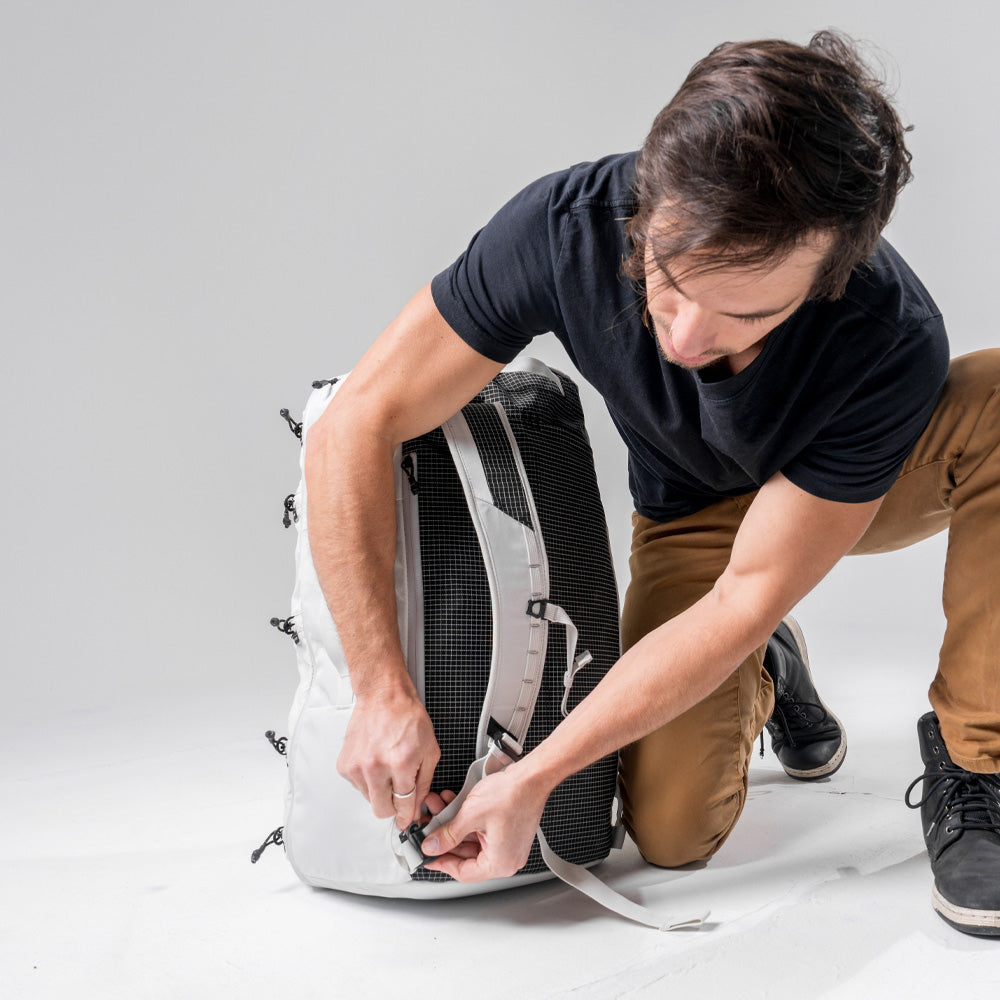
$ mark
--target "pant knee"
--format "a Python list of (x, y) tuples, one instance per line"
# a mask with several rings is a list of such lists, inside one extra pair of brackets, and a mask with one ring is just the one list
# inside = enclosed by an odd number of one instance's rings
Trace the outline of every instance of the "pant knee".
[(745, 794), (737, 793), (722, 801), (683, 801), (661, 802), (639, 809), (626, 807), (624, 817), (626, 829), (646, 861), (659, 867), (673, 868), (692, 863), (708, 861), (723, 845), (739, 819), (745, 800)]

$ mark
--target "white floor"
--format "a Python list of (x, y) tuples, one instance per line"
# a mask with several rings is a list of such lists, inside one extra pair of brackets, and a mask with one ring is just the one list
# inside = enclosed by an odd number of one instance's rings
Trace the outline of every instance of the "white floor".
[(272, 998), (420, 996), (494, 998), (716, 997), (829, 998), (995, 996), (1000, 985), (1000, 942), (963, 936), (946, 926), (929, 908), (930, 876), (916, 815), (902, 805), (903, 790), (920, 769), (914, 734), (926, 684), (908, 675), (902, 663), (886, 667), (845, 644), (840, 665), (815, 651), (813, 657), (826, 696), (849, 727), (847, 763), (832, 780), (806, 785), (786, 779), (771, 754), (754, 760), (750, 801), (737, 831), (716, 858), (702, 870), (667, 872), (648, 868), (631, 849), (599, 868), (605, 878), (636, 899), (670, 913), (711, 908), (710, 924), (701, 930), (661, 934), (621, 921), (556, 882), (469, 900), (431, 903), (384, 901), (308, 889), (297, 882), (277, 847), (251, 867), (249, 853), (280, 820), (283, 765), (259, 733), (282, 718), (287, 691), (262, 688), (223, 700), (150, 705), (121, 717), (112, 711), (51, 719), (44, 740), (26, 719), (4, 757), (0, 876), (0, 996), (7, 998)]

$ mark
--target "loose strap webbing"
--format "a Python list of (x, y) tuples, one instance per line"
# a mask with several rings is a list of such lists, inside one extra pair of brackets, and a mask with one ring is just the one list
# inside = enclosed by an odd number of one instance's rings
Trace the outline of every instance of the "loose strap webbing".
[(579, 638), (578, 630), (568, 613), (564, 609), (545, 600), (534, 600), (529, 602), (527, 613), (532, 616), (549, 622), (563, 625), (566, 630), (566, 655), (567, 665), (563, 680), (564, 692), (560, 708), (561, 714), (565, 717), (568, 713), (568, 699), (573, 682), (578, 671), (592, 662), (593, 658), (589, 650), (585, 650), (577, 657), (576, 650)]
[[(708, 917), (708, 911), (696, 916), (685, 917), (665, 916), (624, 896), (602, 881), (585, 867), (565, 861), (551, 849), (540, 826), (536, 832), (542, 859), (551, 872), (562, 881), (610, 911), (645, 926), (664, 931), (697, 927)], [(431, 820), (421, 833), (425, 836), (449, 821), (456, 815), (472, 789), (483, 777), (505, 767), (510, 761), (492, 743), (490, 751), (471, 766), (462, 789), (451, 803)], [(398, 850), (412, 873), (426, 860), (417, 847), (407, 840), (402, 840)]]
[(550, 870), (561, 880), (612, 912), (643, 925), (663, 931), (699, 926), (708, 915), (708, 911), (698, 916), (681, 918), (673, 916), (662, 916), (650, 909), (627, 898), (603, 882), (585, 867), (566, 862), (550, 849), (540, 827), (536, 832), (543, 859)]

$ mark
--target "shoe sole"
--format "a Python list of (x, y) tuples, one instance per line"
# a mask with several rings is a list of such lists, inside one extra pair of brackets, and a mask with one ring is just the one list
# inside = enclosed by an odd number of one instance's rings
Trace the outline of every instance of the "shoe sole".
[(962, 907), (947, 900), (934, 885), (932, 892), (932, 905), (940, 917), (957, 930), (971, 935), (993, 937), (1000, 937), (1000, 910), (984, 910)]
[[(832, 758), (825, 764), (818, 768), (802, 770), (782, 766), (787, 775), (798, 780), (809, 781), (832, 775), (841, 767), (846, 756), (846, 730), (836, 715), (820, 700), (821, 706), (836, 723), (841, 734), (841, 742)], [(815, 686), (810, 666), (807, 647), (802, 629), (794, 617), (788, 616), (782, 620), (789, 630), (805, 664), (808, 676)]]

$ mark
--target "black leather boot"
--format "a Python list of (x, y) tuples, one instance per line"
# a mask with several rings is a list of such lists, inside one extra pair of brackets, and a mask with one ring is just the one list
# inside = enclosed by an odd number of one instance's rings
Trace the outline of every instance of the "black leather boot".
[[(968, 934), (1000, 937), (1000, 775), (972, 773), (953, 763), (942, 738), (936, 713), (930, 712), (918, 721), (918, 738), (925, 772), (911, 783), (905, 794), (906, 805), (920, 809), (924, 836), (934, 878), (932, 904), (940, 916), (953, 927)], [(920, 782), (924, 782), (923, 797), (917, 802), (911, 802), (911, 793)]]
[(842, 765), (846, 752), (846, 733), (840, 722), (822, 702), (812, 680), (805, 641), (798, 623), (789, 616), (779, 626), (769, 641), (764, 660), (764, 668), (772, 678), (775, 691), (775, 708), (765, 727), (771, 737), (772, 749), (787, 774), (799, 780), (815, 780), (832, 774)]

